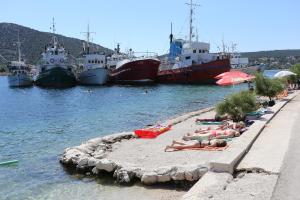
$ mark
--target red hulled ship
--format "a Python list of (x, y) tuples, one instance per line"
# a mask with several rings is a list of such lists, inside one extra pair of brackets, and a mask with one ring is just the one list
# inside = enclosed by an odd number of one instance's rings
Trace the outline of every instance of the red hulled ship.
[(170, 47), (169, 54), (167, 59), (160, 67), (161, 69), (158, 73), (158, 83), (168, 83), (191, 84), (216, 84), (216, 79), (214, 77), (231, 69), (230, 60), (229, 56), (223, 53), (210, 53), (210, 44), (203, 42), (198, 42), (198, 37), (195, 42), (193, 39), (194, 36), (192, 23), (193, 19), (193, 8), (195, 5), (191, 0), (190, 4), (190, 28), (189, 39), (188, 41), (180, 39), (173, 39), (172, 28), (171, 26), (170, 43)]
[(121, 54), (119, 50), (119, 44), (116, 50), (115, 49), (115, 54), (108, 58), (108, 67), (111, 69), (109, 77), (110, 82), (115, 83), (135, 84), (152, 83), (156, 81), (160, 62), (157, 58), (153, 57), (135, 57), (131, 49), (128, 54)]
[(158, 82), (160, 83), (187, 84), (215, 84), (216, 80), (214, 77), (222, 73), (226, 72), (230, 70), (230, 66), (229, 59), (220, 59), (222, 60), (217, 60), (206, 63), (200, 64), (195, 64), (185, 67), (175, 69), (163, 70), (158, 73)]

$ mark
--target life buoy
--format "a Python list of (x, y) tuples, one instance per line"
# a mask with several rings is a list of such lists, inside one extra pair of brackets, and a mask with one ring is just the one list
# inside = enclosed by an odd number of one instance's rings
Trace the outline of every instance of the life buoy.
[(61, 57), (60, 62), (63, 63), (64, 61), (63, 57), (62, 59)]
[(52, 57), (50, 60), (50, 63), (54, 63), (54, 59)]

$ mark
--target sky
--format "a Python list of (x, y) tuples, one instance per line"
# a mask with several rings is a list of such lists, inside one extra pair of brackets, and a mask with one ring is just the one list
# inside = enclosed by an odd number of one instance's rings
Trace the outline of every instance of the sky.
[[(23, 25), (41, 31), (49, 32), (53, 16), (55, 20), (57, 33), (70, 37), (84, 39), (82, 32), (86, 31), (89, 22), (91, 31), (96, 33), (91, 35), (93, 42), (112, 49), (119, 43), (123, 51), (130, 48), (137, 52), (151, 51), (161, 54), (167, 53), (169, 46), (170, 23), (173, 22), (173, 33), (176, 38), (187, 38), (189, 23), (189, 8), (185, 3), (191, 0), (72, 0), (53, 0), (49, 1), (29, 0), (0, 0), (2, 8), (0, 14), (0, 22), (8, 22)], [(198, 29), (199, 41), (211, 42), (211, 51), (215, 53), (222, 44), (222, 38), (226, 45), (237, 44), (237, 51), (243, 52), (282, 49), (300, 49), (300, 33), (299, 18), (300, 0), (193, 0), (202, 6), (195, 8), (194, 27)]]

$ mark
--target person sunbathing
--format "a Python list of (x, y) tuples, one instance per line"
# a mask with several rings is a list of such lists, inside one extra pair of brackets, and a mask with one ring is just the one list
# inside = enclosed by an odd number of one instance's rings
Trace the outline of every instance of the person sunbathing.
[(186, 141), (191, 140), (199, 140), (197, 141), (210, 140), (215, 138), (218, 139), (224, 139), (236, 137), (240, 136), (240, 131), (238, 130), (232, 129), (229, 129), (225, 130), (214, 130), (208, 131), (204, 133), (189, 134), (189, 133), (181, 138)]
[(201, 128), (196, 130), (195, 133), (199, 133), (211, 130), (221, 130), (230, 129), (234, 129), (236, 130), (245, 128), (245, 123), (243, 122), (239, 122), (235, 123), (235, 122), (233, 123), (227, 123), (217, 126), (217, 128), (213, 129), (212, 127), (208, 127), (205, 129), (201, 129)]
[(227, 144), (228, 143), (224, 140), (212, 139), (214, 140), (204, 140), (200, 142), (201, 141), (195, 141), (197, 140), (186, 142), (179, 142), (174, 140), (171, 145), (167, 145), (165, 149), (165, 152), (170, 149), (172, 149), (176, 151), (181, 150), (189, 149), (193, 149), (209, 147), (225, 147)]
[(226, 125), (221, 125), (216, 128), (217, 129), (211, 129), (213, 128), (209, 127), (206, 129), (197, 129), (194, 133), (196, 134), (192, 134), (188, 133), (187, 136), (190, 136), (202, 134), (206, 134), (210, 132), (212, 132), (218, 130), (225, 130), (230, 129), (238, 131), (241, 133), (244, 131), (245, 127), (246, 127), (244, 122), (237, 122), (239, 123), (235, 123)]

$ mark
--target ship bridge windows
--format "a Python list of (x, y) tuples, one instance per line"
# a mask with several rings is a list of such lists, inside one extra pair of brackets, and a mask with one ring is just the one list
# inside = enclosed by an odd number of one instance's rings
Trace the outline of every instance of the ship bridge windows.
[(185, 59), (187, 60), (191, 59), (191, 56), (186, 56)]
[(193, 53), (197, 53), (197, 50), (195, 49), (194, 48)]

